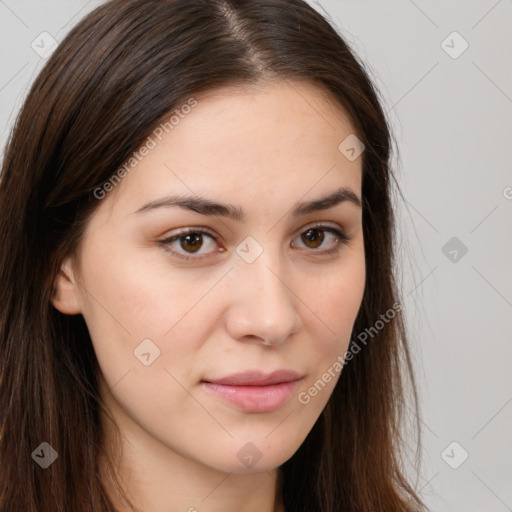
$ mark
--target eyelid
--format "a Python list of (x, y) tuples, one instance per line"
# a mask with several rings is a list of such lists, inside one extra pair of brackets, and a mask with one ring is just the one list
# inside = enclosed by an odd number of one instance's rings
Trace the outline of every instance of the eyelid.
[(342, 235), (347, 236), (345, 231), (343, 227), (338, 224), (333, 223), (329, 223), (329, 221), (318, 221), (308, 224), (302, 227), (296, 232), (295, 236), (296, 236), (308, 230), (317, 228), (318, 229), (322, 228), (326, 230), (331, 229), (335, 230), (341, 233)]
[(166, 237), (163, 241), (169, 240), (169, 239), (190, 234), (190, 233), (203, 232), (207, 234), (216, 240), (219, 238), (219, 235), (209, 228), (205, 226), (189, 226), (185, 228), (179, 228), (171, 235)]

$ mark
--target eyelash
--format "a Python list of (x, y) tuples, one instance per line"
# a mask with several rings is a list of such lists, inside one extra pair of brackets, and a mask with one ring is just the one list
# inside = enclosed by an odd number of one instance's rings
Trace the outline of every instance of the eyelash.
[[(180, 259), (187, 260), (200, 260), (209, 255), (193, 256), (188, 256), (170, 247), (170, 244), (181, 238), (190, 234), (196, 234), (207, 235), (217, 242), (218, 237), (213, 232), (207, 228), (201, 227), (195, 228), (187, 228), (182, 230), (176, 234), (160, 241), (163, 246), (175, 256)], [(334, 234), (338, 240), (332, 249), (322, 251), (314, 249), (310, 250), (325, 255), (337, 253), (341, 250), (341, 245), (346, 245), (352, 238), (340, 230), (333, 227), (322, 224), (315, 224), (305, 228), (299, 235), (311, 230), (325, 231)]]

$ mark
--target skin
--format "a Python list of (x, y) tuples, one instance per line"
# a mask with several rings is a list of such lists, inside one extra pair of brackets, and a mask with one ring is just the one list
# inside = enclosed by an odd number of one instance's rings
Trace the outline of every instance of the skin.
[[(350, 188), (361, 200), (361, 157), (351, 162), (337, 148), (354, 130), (343, 110), (315, 84), (281, 82), (248, 88), (226, 88), (195, 97), (198, 103), (98, 205), (76, 255), (63, 262), (52, 304), (63, 313), (84, 315), (101, 369), (101, 394), (120, 430), (122, 442), (118, 472), (130, 499), (145, 512), (209, 511), (282, 512), (279, 467), (295, 453), (322, 412), (339, 377), (340, 371), (306, 406), (297, 399), (300, 392), (307, 391), (347, 349), (366, 281), (361, 208), (349, 202), (297, 217), (289, 213), (296, 204), (321, 198), (342, 187)], [(201, 381), (252, 369), (268, 372), (282, 368), (297, 370), (303, 377), (292, 397), (275, 412), (247, 413), (205, 391)], [(242, 222), (216, 215), (204, 215), (177, 207), (163, 207), (137, 214), (139, 207), (170, 194), (200, 195), (216, 202), (231, 203), (243, 209), (247, 218)], [(186, 227), (209, 227), (218, 239), (203, 235), (202, 242), (189, 244), (183, 237), (166, 246), (159, 242)], [(141, 363), (133, 351), (147, 338), (159, 348), (160, 354), (148, 367)], [(254, 262), (248, 264), (235, 250), (250, 235), (264, 250)], [(321, 241), (309, 241), (304, 235), (313, 222), (339, 229), (352, 238), (345, 245), (327, 230), (313, 232)], [(249, 468), (236, 455), (248, 441), (258, 448), (261, 458)], [(197, 259), (183, 260), (171, 254), (169, 247)], [(129, 510), (118, 501), (119, 510)], [(331, 255), (324, 251), (338, 247)]]

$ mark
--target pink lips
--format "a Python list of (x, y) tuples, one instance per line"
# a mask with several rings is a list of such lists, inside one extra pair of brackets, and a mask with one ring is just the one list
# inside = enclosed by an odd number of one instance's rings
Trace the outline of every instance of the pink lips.
[(229, 402), (245, 412), (254, 413), (271, 412), (282, 406), (290, 397), (303, 377), (296, 372), (288, 370), (279, 370), (269, 374), (265, 374), (259, 371), (250, 371), (229, 376), (224, 378), (207, 381), (203, 381), (203, 385), (206, 390)]

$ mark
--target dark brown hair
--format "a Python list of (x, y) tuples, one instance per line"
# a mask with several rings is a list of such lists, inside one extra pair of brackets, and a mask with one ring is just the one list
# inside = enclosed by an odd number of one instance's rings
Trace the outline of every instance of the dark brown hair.
[[(63, 316), (51, 304), (55, 280), (64, 257), (75, 253), (87, 222), (99, 203), (94, 194), (132, 154), (169, 113), (195, 95), (218, 88), (278, 81), (306, 80), (324, 89), (345, 109), (360, 140), (364, 143), (362, 185), (364, 242), (366, 261), (366, 289), (353, 330), (353, 336), (374, 325), (381, 315), (401, 301), (394, 271), (394, 218), (392, 209), (391, 132), (366, 68), (327, 19), (302, 0), (111, 0), (88, 15), (61, 42), (35, 81), (18, 116), (5, 151), (0, 184), (0, 460), (0, 510), (4, 512), (114, 512), (98, 470), (98, 458), (104, 449), (100, 413), (104, 408), (98, 392), (98, 364), (83, 316)], [(405, 326), (399, 311), (345, 367), (324, 411), (297, 452), (283, 464), (283, 499), (287, 512), (396, 512), (425, 509), (404, 474), (401, 457), (405, 375), (410, 378), (414, 410), (418, 412), (417, 397)], [(58, 460), (44, 471), (30, 455), (44, 440), (58, 452)]]

